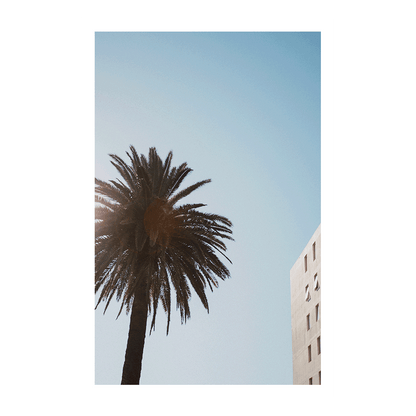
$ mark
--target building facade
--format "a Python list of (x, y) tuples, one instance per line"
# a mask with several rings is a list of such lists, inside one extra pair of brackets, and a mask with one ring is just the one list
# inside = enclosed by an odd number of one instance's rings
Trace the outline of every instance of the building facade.
[(321, 384), (321, 226), (319, 226), (295, 263), (290, 271), (291, 305), (292, 347), (293, 371), (293, 385)]

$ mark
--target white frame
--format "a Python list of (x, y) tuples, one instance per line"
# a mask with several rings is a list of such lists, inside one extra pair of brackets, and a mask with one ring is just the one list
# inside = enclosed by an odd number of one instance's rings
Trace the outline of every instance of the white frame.
[[(189, 401), (212, 402), (299, 402), (332, 402), (338, 400), (338, 289), (338, 266), (337, 261), (338, 239), (338, 209), (337, 204), (338, 174), (338, 17), (334, 15), (280, 16), (239, 15), (229, 16), (183, 16), (171, 15), (149, 16), (91, 16), (85, 15), (80, 17), (80, 108), (80, 166), (81, 186), (80, 234), (81, 279), (80, 308), (80, 401), (85, 402), (115, 401), (136, 402), (185, 402)], [(94, 300), (93, 279), (89, 277), (94, 274), (94, 201), (90, 197), (94, 192), (94, 43), (96, 31), (142, 31), (147, 32), (188, 31), (229, 32), (241, 31), (302, 32), (321, 31), (321, 80), (321, 150), (321, 219), (322, 244), (321, 257), (321, 272), (325, 279), (325, 290), (322, 294), (327, 314), (322, 322), (322, 331), (325, 335), (325, 353), (322, 357), (321, 368), (325, 375), (325, 384), (312, 388), (308, 386), (266, 385), (239, 386), (107, 386), (94, 384)]]

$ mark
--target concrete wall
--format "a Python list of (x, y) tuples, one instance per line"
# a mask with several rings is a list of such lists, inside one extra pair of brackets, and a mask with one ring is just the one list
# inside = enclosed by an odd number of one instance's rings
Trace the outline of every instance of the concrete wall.
[[(321, 283), (321, 226), (319, 226), (290, 271), (291, 301), (292, 347), (293, 359), (293, 384), (297, 385), (309, 384), (309, 379), (312, 377), (313, 384), (319, 384), (319, 373), (321, 370), (321, 354), (318, 354), (317, 340), (321, 335)], [(309, 285), (310, 301), (305, 301), (305, 285)], [(314, 290), (314, 277), (317, 273), (320, 290)], [(316, 305), (319, 304), (319, 321), (316, 320)], [(311, 345), (311, 362), (308, 361), (308, 346)], [(316, 259), (313, 261), (313, 250), (312, 246), (315, 241)], [(310, 330), (307, 329), (307, 315), (310, 314)], [(306, 254), (307, 256), (307, 271), (305, 271), (304, 259)], [(322, 350), (322, 338), (321, 340), (321, 352)]]

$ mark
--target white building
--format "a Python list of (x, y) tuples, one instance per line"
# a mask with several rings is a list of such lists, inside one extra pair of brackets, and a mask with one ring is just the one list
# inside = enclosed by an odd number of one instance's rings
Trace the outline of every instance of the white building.
[(321, 384), (321, 226), (319, 226), (295, 263), (290, 271), (291, 303), (292, 345), (293, 373), (293, 384), (298, 385), (317, 384)]

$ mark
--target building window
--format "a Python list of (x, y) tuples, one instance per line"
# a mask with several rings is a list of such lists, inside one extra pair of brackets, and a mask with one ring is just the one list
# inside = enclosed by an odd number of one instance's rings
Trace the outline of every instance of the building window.
[(316, 259), (316, 242), (314, 242), (312, 246), (313, 260), (314, 262)]
[(311, 378), (313, 377), (309, 378), (309, 385), (313, 385), (313, 378)]
[(321, 372), (320, 370), (318, 374), (319, 378), (319, 385), (321, 385)]
[(317, 339), (317, 353), (318, 355), (321, 354), (321, 339), (320, 335)]
[(306, 285), (305, 290), (305, 301), (310, 301), (311, 299), (310, 291), (309, 289), (309, 285)]
[(307, 272), (307, 255), (305, 255), (304, 258), (304, 264), (305, 272)]
[(309, 345), (308, 348), (308, 362), (311, 362), (311, 357), (312, 359), (311, 354), (311, 345)]
[(320, 287), (318, 279), (318, 274), (315, 274), (314, 277), (314, 290), (317, 291), (321, 288)]
[(320, 307), (319, 303), (318, 303), (315, 308), (316, 316), (316, 321), (319, 321), (320, 317)]
[(307, 330), (310, 330), (310, 314), (308, 314), (306, 318), (307, 328)]

